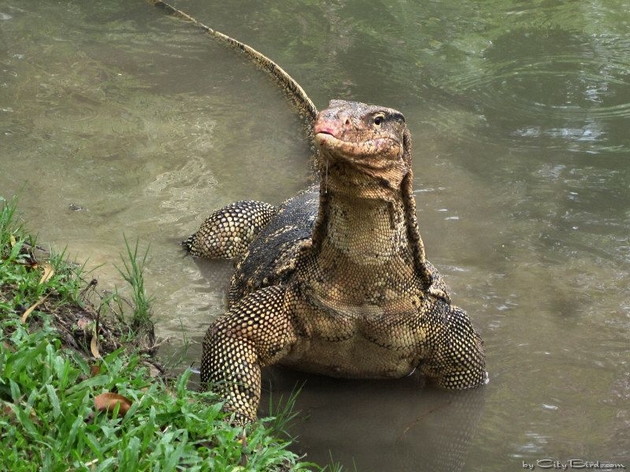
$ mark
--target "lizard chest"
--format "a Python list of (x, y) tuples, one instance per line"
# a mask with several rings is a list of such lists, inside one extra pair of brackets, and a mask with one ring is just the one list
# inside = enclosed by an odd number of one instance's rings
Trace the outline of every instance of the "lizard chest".
[(365, 304), (360, 306), (342, 306), (320, 297), (306, 296), (302, 293), (294, 302), (291, 310), (297, 334), (297, 340), (286, 357), (282, 360), (282, 364), (298, 370), (335, 377), (354, 378), (398, 378), (410, 374), (421, 359), (425, 337), (417, 322), (417, 311), (388, 312), (379, 306)]

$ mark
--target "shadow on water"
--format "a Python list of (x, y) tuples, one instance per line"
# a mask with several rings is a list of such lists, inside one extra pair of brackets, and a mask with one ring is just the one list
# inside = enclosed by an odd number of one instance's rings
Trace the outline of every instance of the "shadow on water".
[(416, 375), (393, 381), (371, 381), (336, 379), (292, 372), (286, 369), (274, 368), (268, 370), (263, 378), (264, 384), (271, 386), (271, 395), (267, 389), (261, 403), (268, 406), (270, 394), (273, 401), (281, 397), (287, 398), (297, 386), (302, 386), (295, 408), (300, 412), (289, 430), (297, 439), (297, 451), (307, 454), (307, 458), (322, 464), (329, 463), (331, 458), (344, 464), (351, 470), (385, 470), (451, 472), (466, 470), (464, 465), (483, 410), (485, 393), (483, 389), (458, 392), (446, 392), (424, 386), (422, 379)]

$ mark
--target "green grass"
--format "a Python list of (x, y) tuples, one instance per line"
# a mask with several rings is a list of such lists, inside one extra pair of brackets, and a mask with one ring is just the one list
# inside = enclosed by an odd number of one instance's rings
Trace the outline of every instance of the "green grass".
[[(42, 282), (42, 263), (35, 256), (35, 239), (16, 223), (15, 202), (0, 198), (0, 435), (0, 470), (23, 471), (150, 471), (201, 470), (226, 471), (323, 470), (316, 465), (303, 462), (289, 449), (291, 442), (281, 433), (291, 415), (290, 407), (277, 413), (278, 420), (266, 419), (244, 428), (230, 426), (221, 409), (221, 402), (212, 394), (188, 390), (189, 372), (169, 381), (151, 375), (147, 358), (127, 346), (108, 351), (108, 346), (119, 346), (108, 342), (99, 331), (101, 360), (91, 356), (88, 339), (95, 328), (80, 327), (81, 321), (91, 312), (109, 333), (129, 332), (129, 325), (119, 330), (105, 325), (113, 320), (121, 321), (119, 316), (107, 317), (108, 306), (93, 307), (83, 297), (89, 285), (83, 279), (83, 268), (65, 261), (63, 255), (50, 255), (49, 262), (54, 275)], [(132, 287), (134, 312), (130, 326), (150, 319), (150, 300), (144, 292), (143, 269), (148, 253), (141, 254), (127, 243), (127, 258), (121, 273)], [(119, 405), (111, 412), (98, 412), (94, 398), (105, 392), (118, 393), (130, 401), (130, 409), (123, 415)], [(23, 323), (21, 319), (25, 311), (40, 302)], [(76, 342), (68, 344), (68, 336), (74, 336)]]
[(152, 298), (147, 296), (144, 286), (144, 269), (146, 265), (149, 252), (148, 246), (141, 257), (139, 253), (138, 241), (136, 241), (133, 251), (125, 236), (125, 244), (127, 252), (127, 260), (122, 256), (123, 268), (117, 267), (118, 271), (126, 282), (128, 283), (132, 290), (133, 315), (131, 324), (134, 329), (139, 329), (150, 322)]
[[(298, 464), (298, 458), (286, 449), (287, 443), (269, 436), (263, 424), (251, 426), (244, 441), (242, 428), (231, 428), (224, 420), (221, 405), (212, 394), (193, 392), (187, 389), (188, 373), (182, 374), (172, 386), (150, 379), (138, 356), (127, 356), (117, 350), (104, 358), (97, 375), (93, 375), (91, 364), (72, 351), (60, 349), (60, 342), (52, 336), (53, 330), (48, 325), (32, 333), (18, 321), (2, 324), (14, 332), (2, 338), (0, 395), (3, 411), (0, 421), (0, 434), (6, 447), (0, 448), (0, 462), (5, 470), (130, 470), (275, 470), (305, 469), (307, 464)], [(123, 417), (96, 412), (93, 397), (103, 392), (116, 392), (131, 400), (131, 408)]]

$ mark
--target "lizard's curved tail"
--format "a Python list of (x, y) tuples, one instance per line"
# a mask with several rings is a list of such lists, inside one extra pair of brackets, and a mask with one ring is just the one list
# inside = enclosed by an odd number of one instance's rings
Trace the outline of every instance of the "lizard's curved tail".
[(315, 150), (313, 131), (313, 124), (318, 111), (314, 104), (300, 85), (281, 67), (263, 54), (251, 47), (235, 39), (205, 25), (184, 12), (161, 0), (146, 0), (151, 4), (162, 9), (170, 15), (188, 21), (217, 40), (241, 52), (271, 76), (281, 87), (287, 97), (297, 109), (304, 123), (311, 148)]

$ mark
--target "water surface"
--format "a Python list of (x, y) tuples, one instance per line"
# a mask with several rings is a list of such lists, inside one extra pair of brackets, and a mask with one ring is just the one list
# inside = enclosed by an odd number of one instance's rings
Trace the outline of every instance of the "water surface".
[[(420, 223), (429, 258), (447, 278), (455, 303), (467, 310), (485, 340), (491, 381), (485, 389), (451, 394), (423, 386), (417, 377), (394, 382), (356, 382), (309, 377), (273, 370), (267, 374), (274, 395), (289, 392), (297, 382), (307, 381), (296, 405), (302, 412), (291, 432), (299, 436), (297, 448), (323, 464), (331, 457), (358, 471), (438, 470), (501, 471), (545, 466), (547, 459), (570, 465), (569, 458), (630, 465), (630, 296), (630, 178), (628, 126), (630, 114), (630, 9), (625, 1), (469, 1), (295, 2), (282, 8), (269, 1), (204, 2), (192, 0), (178, 5), (205, 23), (250, 44), (272, 57), (297, 79), (320, 109), (332, 98), (354, 99), (398, 108), (405, 114), (414, 138), (414, 172)], [(199, 343), (208, 324), (223, 311), (230, 264), (194, 261), (183, 255), (177, 243), (195, 230), (210, 211), (237, 199), (252, 198), (278, 203), (306, 185), (308, 150), (297, 116), (274, 85), (256, 68), (187, 25), (167, 17), (143, 1), (91, 3), (5, 0), (0, 6), (0, 196), (19, 194), (22, 216), (44, 241), (93, 267), (102, 287), (118, 282), (115, 266), (125, 249), (123, 235), (151, 249), (146, 283), (154, 296), (158, 331), (177, 347), (190, 338), (189, 362), (200, 358)]]

